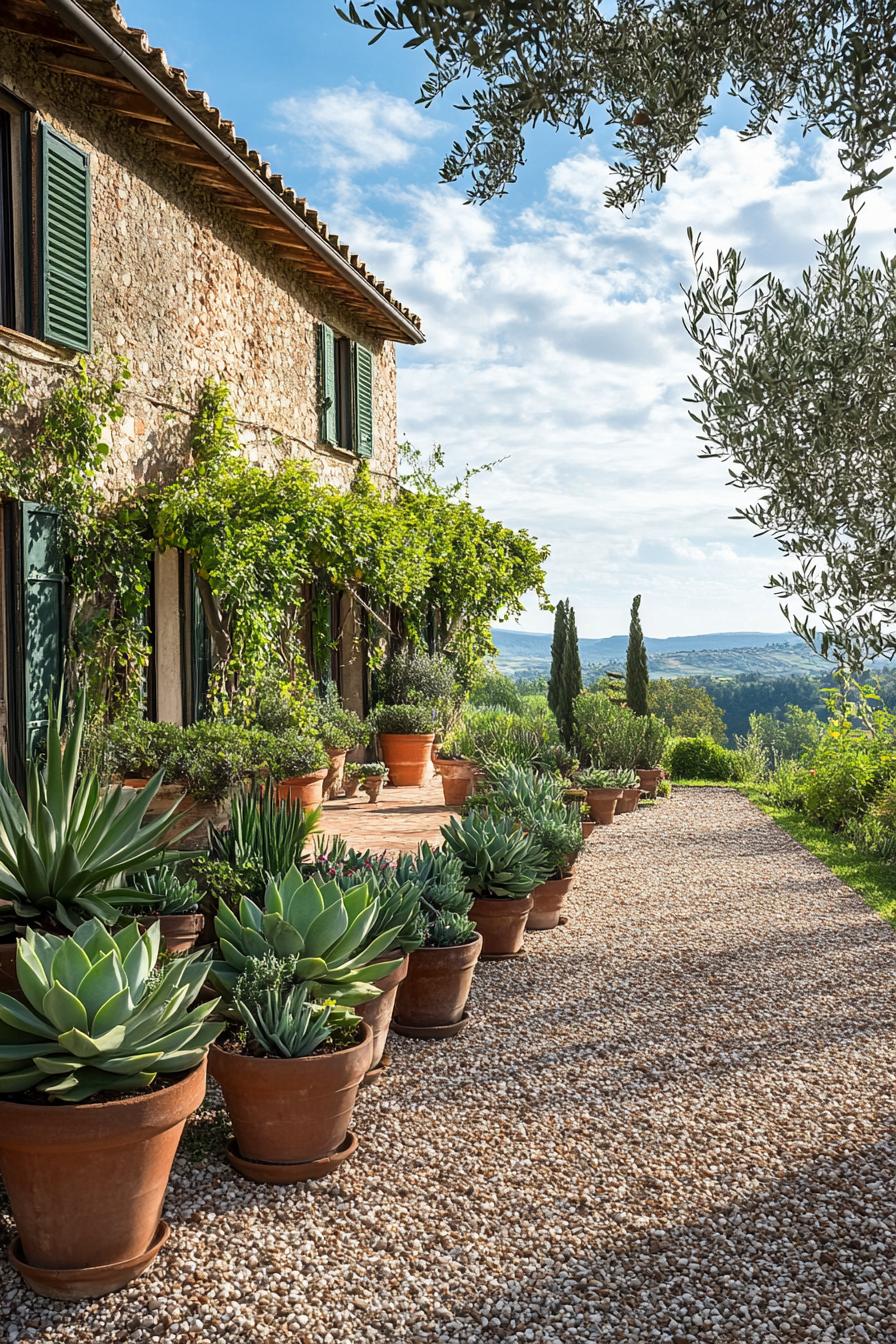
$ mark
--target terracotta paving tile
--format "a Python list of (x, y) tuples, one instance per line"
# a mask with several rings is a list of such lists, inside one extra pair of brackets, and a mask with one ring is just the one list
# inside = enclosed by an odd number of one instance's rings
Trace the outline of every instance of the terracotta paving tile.
[(423, 839), (433, 844), (440, 844), (440, 828), (454, 812), (444, 806), (441, 781), (436, 776), (421, 788), (404, 788), (388, 786), (381, 791), (377, 804), (369, 804), (365, 795), (361, 794), (350, 800), (340, 799), (324, 804), (322, 828), (325, 834), (344, 837), (355, 849), (381, 851), (414, 851)]

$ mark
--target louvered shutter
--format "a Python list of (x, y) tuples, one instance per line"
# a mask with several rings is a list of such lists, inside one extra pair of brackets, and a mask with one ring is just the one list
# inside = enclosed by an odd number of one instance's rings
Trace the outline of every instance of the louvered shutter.
[(353, 444), (354, 450), (359, 457), (370, 458), (373, 451), (373, 355), (366, 347), (356, 344), (353, 348), (353, 383), (354, 405)]
[(91, 298), (90, 243), (91, 209), (90, 168), (88, 156), (43, 124), (41, 128), (41, 219), (42, 241), (42, 329), (45, 340), (89, 353), (91, 347)]
[(319, 323), (317, 329), (318, 343), (318, 381), (319, 435), (321, 443), (337, 443), (337, 406), (335, 338), (333, 330), (325, 324)]

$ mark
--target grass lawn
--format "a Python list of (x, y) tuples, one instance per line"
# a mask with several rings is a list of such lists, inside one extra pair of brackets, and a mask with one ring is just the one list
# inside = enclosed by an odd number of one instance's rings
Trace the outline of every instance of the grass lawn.
[(785, 831), (825, 864), (838, 878), (858, 893), (872, 909), (896, 927), (896, 865), (864, 854), (845, 838), (829, 831), (793, 809), (782, 807), (770, 801), (756, 785), (725, 783), (710, 781), (676, 781), (674, 787), (714, 787), (733, 788), (749, 799)]

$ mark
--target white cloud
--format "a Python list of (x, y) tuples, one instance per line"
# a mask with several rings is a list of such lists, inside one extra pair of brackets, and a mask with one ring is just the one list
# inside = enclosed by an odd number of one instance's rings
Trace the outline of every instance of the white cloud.
[[(736, 245), (757, 275), (771, 267), (793, 280), (814, 255), (814, 241), (847, 217), (842, 195), (847, 183), (830, 144), (798, 138), (788, 127), (748, 143), (726, 128), (708, 137), (687, 157), (664, 191), (629, 219), (602, 205), (609, 168), (593, 148), (570, 155), (548, 172), (542, 199), (513, 211), (513, 201), (484, 209), (463, 204), (461, 190), (415, 184), (382, 192), (340, 184), (340, 226), (372, 267), (423, 317), (428, 345), (400, 352), (399, 415), (401, 432), (422, 447), (440, 441), (454, 470), (509, 455), (509, 460), (473, 484), (474, 499), (509, 525), (527, 528), (550, 545), (549, 590), (573, 600), (583, 635), (624, 631), (632, 592), (643, 592), (645, 628), (655, 636), (727, 629), (782, 629), (784, 622), (765, 579), (782, 564), (775, 546), (728, 517), (743, 498), (726, 486), (725, 467), (699, 458), (700, 445), (683, 401), (696, 355), (681, 324), (683, 286), (692, 278), (686, 226), (703, 232), (707, 250)], [(860, 228), (869, 250), (891, 249), (896, 188), (868, 197)], [(523, 628), (550, 628), (550, 619), (530, 611)]]
[(275, 103), (272, 110), (279, 130), (297, 142), (310, 159), (317, 164), (327, 161), (339, 171), (365, 171), (407, 164), (422, 144), (441, 131), (440, 124), (405, 99), (388, 93), (373, 85), (363, 86), (353, 82), (336, 88), (325, 88), (308, 95), (288, 97)]

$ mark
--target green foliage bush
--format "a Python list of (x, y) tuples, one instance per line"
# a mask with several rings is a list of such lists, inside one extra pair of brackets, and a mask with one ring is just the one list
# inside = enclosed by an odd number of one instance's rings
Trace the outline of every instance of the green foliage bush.
[(377, 734), (417, 734), (426, 735), (434, 733), (436, 726), (435, 711), (431, 705), (415, 703), (405, 704), (380, 704), (370, 716), (369, 722)]
[(664, 767), (674, 779), (692, 779), (724, 782), (742, 780), (745, 773), (743, 765), (736, 752), (721, 745), (707, 735), (697, 737), (672, 739), (668, 744), (662, 759)]
[(707, 690), (686, 678), (659, 678), (650, 681), (648, 700), (650, 711), (662, 719), (673, 735), (681, 737), (708, 736), (720, 744), (725, 743), (725, 721), (723, 713)]
[(481, 707), (501, 707), (519, 713), (524, 709), (523, 696), (517, 683), (511, 678), (499, 672), (492, 665), (483, 669), (474, 680), (469, 693), (469, 702), (473, 705)]

